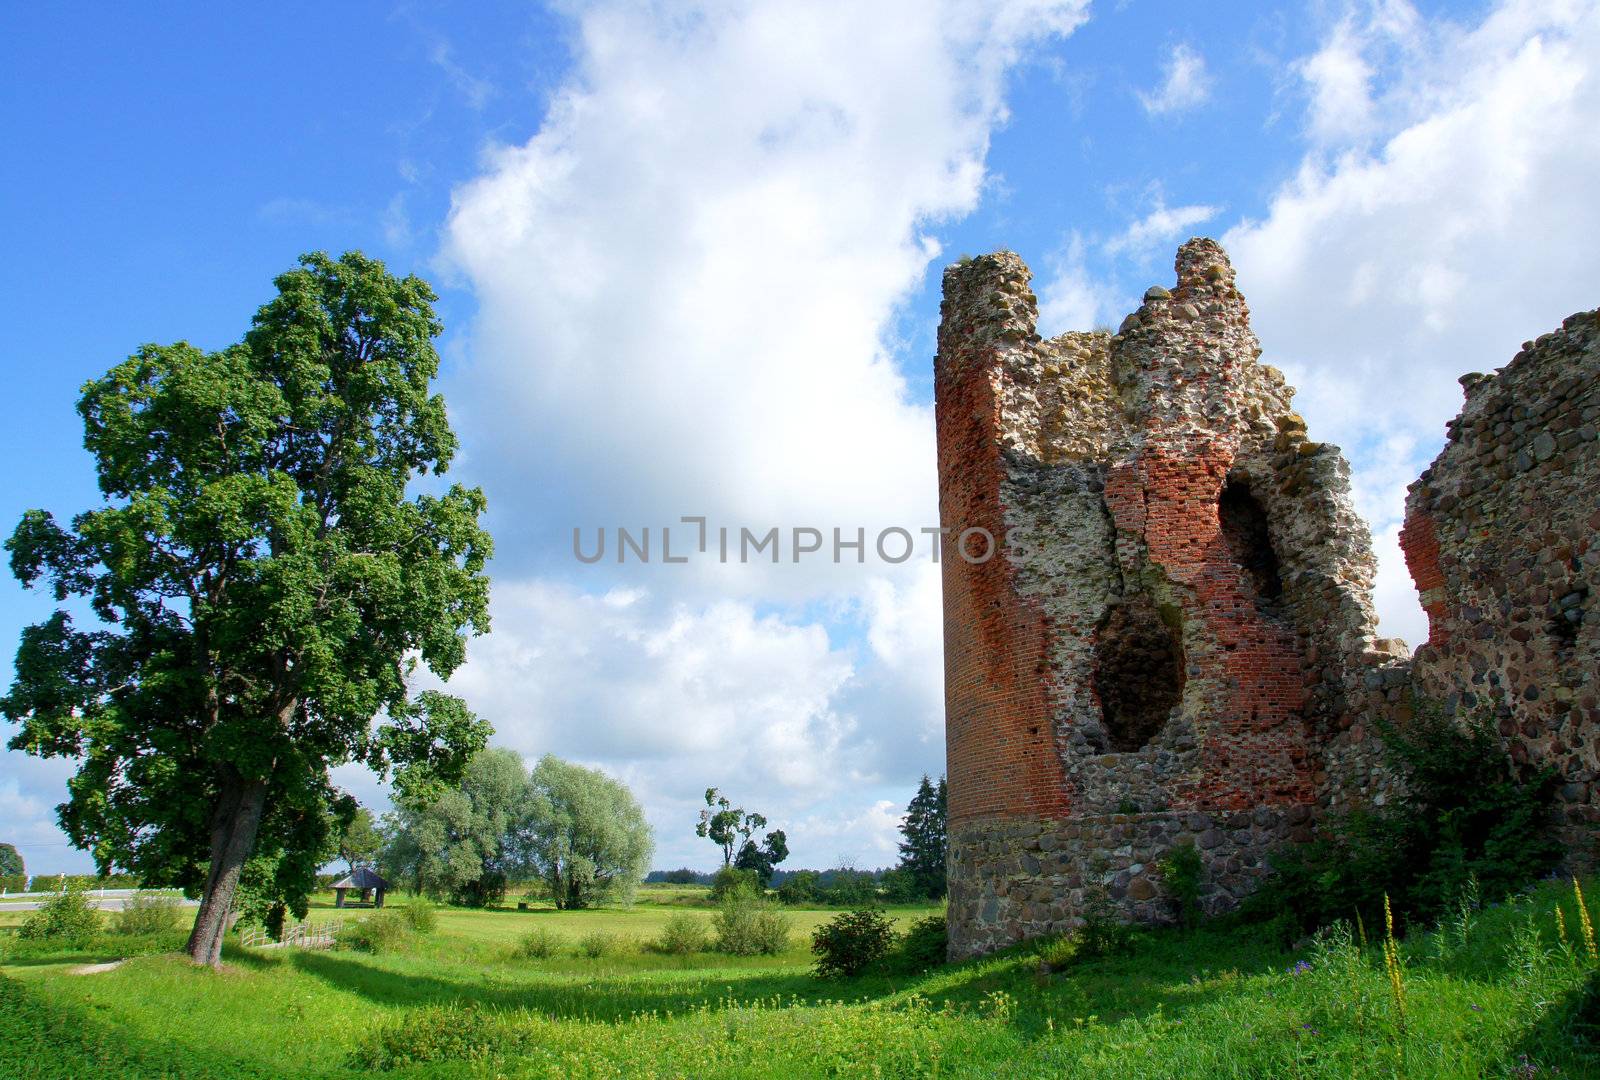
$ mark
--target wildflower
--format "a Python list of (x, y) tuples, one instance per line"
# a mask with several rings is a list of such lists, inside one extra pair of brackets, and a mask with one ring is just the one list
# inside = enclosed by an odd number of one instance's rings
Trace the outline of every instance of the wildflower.
[(1573, 882), (1574, 892), (1585, 949), (1589, 960), (1593, 962), (1600, 961), (1600, 950), (1597, 946), (1595, 931), (1583, 895), (1579, 881), (1575, 876)]
[(1405, 996), (1402, 972), (1397, 944), (1394, 936), (1392, 912), (1388, 895), (1384, 895), (1384, 910), (1386, 937), (1383, 946), (1384, 961), (1390, 984), (1392, 997), (1396, 1007), (1398, 1033), (1405, 1034)]
[(1568, 939), (1564, 914), (1562, 907), (1558, 902), (1555, 906), (1555, 912), (1558, 930), (1558, 937), (1563, 950), (1568, 950)]

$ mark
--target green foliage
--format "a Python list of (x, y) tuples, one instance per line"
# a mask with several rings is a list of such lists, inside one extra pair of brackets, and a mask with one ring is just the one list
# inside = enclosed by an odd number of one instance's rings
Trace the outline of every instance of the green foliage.
[(1080, 947), (1077, 935), (1071, 934), (1051, 934), (1028, 941), (1029, 951), (1033, 953), (1046, 968), (1052, 971), (1062, 970), (1074, 962), (1080, 954)]
[(790, 936), (790, 923), (788, 917), (775, 909), (769, 902), (744, 892), (733, 892), (722, 902), (712, 919), (717, 951), (739, 956), (768, 955), (780, 953), (788, 947)]
[(414, 933), (409, 921), (403, 913), (390, 910), (381, 910), (344, 927), (338, 937), (339, 947), (377, 954), (400, 951), (412, 943)]
[[(100, 624), (80, 631), (66, 607), (22, 632), (13, 683), (0, 712), (19, 726), (11, 748), (79, 762), (61, 825), (104, 869), (123, 866), (151, 884), (173, 884), (203, 894), (193, 956), (215, 963), (236, 872), (252, 857), (291, 866), (252, 866), (257, 908), (297, 907), (314, 877), (333, 791), (328, 770), (358, 760), (408, 790), (455, 772), (488, 731), (459, 701), (432, 690), (410, 697), (407, 681), (418, 662), (446, 678), (465, 658), (465, 637), (488, 628), (488, 536), (477, 524), (486, 504), (481, 492), (456, 485), (435, 494), (407, 494), (416, 477), (446, 471), (457, 447), (441, 397), (429, 391), (439, 365), (432, 289), (417, 277), (394, 278), (379, 261), (351, 252), (336, 260), (316, 252), (276, 279), (277, 296), (259, 309), (243, 342), (210, 354), (185, 343), (146, 346), (83, 389), (78, 408), (104, 500), (63, 527), (45, 510), (27, 510), (6, 545), (18, 580), (46, 586), (58, 602), (81, 596)], [(210, 866), (214, 833), (223, 839), (221, 866)]]
[(779, 885), (776, 891), (778, 900), (786, 905), (797, 906), (814, 903), (821, 899), (820, 875), (810, 870), (800, 870), (786, 877)]
[(707, 951), (711, 943), (710, 929), (703, 918), (686, 912), (680, 912), (669, 917), (654, 945), (655, 950), (666, 954), (685, 955)]
[(366, 1035), (351, 1055), (349, 1064), (361, 1070), (389, 1070), (437, 1062), (482, 1060), (496, 1051), (504, 1052), (515, 1046), (503, 1022), (491, 1013), (474, 1008), (449, 1005), (411, 1009), (394, 1019), (378, 1023)]
[(1203, 870), (1201, 856), (1192, 841), (1183, 841), (1173, 845), (1162, 857), (1156, 866), (1169, 895), (1177, 909), (1177, 913), (1181, 926), (1190, 927), (1197, 925), (1201, 913), (1200, 896)]
[(72, 884), (46, 901), (41, 907), (27, 914), (17, 934), (21, 940), (44, 941), (67, 946), (80, 947), (90, 944), (101, 929), (101, 915), (90, 903), (85, 890), (80, 885)]
[(948, 944), (947, 920), (942, 914), (917, 920), (897, 942), (891, 958), (891, 966), (898, 972), (915, 974), (927, 971), (946, 963)]
[(1368, 926), (1380, 925), (1383, 897), (1388, 894), (1398, 918), (1432, 920), (1444, 914), (1473, 879), (1486, 902), (1498, 901), (1553, 869), (1562, 852), (1550, 829), (1555, 781), (1548, 772), (1521, 776), (1505, 752), (1491, 722), (1482, 718), (1448, 719), (1436, 705), (1420, 703), (1414, 720), (1402, 729), (1378, 722), (1389, 764), (1404, 778), (1405, 794), (1390, 806), (1359, 811), (1325, 823), (1317, 839), (1274, 857), (1275, 875), (1241, 908), (1244, 918), (1275, 923), (1287, 938), (1359, 914)]
[(338, 856), (346, 863), (352, 872), (358, 867), (376, 865), (384, 846), (384, 839), (370, 810), (358, 806), (341, 825), (338, 840)]
[(578, 940), (577, 947), (578, 955), (591, 959), (597, 959), (614, 953), (621, 949), (622, 939), (615, 933), (597, 930), (585, 934)]
[(831, 871), (831, 881), (821, 892), (821, 899), (828, 904), (847, 907), (865, 907), (878, 903), (878, 884), (871, 873), (845, 868)]
[(861, 909), (838, 914), (834, 919), (815, 930), (812, 937), (811, 950), (816, 957), (814, 971), (818, 977), (849, 977), (858, 975), (885, 959), (895, 940), (893, 924), (880, 909)]
[(945, 778), (941, 777), (936, 786), (924, 774), (899, 830), (904, 838), (899, 847), (901, 857), (900, 868), (911, 877), (911, 887), (903, 890), (907, 899), (922, 897), (937, 899), (944, 896), (947, 890), (946, 875), (946, 820), (947, 786)]
[(770, 831), (759, 845), (752, 838), (752, 833), (767, 826), (767, 820), (763, 815), (732, 806), (731, 802), (715, 788), (708, 788), (705, 793), (706, 807), (700, 811), (695, 835), (710, 839), (721, 848), (724, 858), (724, 866), (754, 871), (762, 888), (766, 886), (776, 866), (787, 858), (788, 852), (785, 834), (780, 830)]
[(517, 837), (530, 812), (532, 797), (527, 771), (520, 756), (510, 749), (490, 748), (473, 755), (454, 789), (399, 796), (389, 822), (389, 840), (381, 861), (392, 882), (408, 881), (421, 894), (467, 906), (483, 907), (503, 898), (509, 874), (522, 866)]
[(733, 897), (758, 898), (763, 894), (758, 874), (752, 870), (734, 867), (724, 867), (714, 874), (709, 898), (713, 904), (721, 905)]
[(413, 932), (423, 935), (434, 934), (438, 925), (438, 914), (434, 906), (423, 897), (418, 896), (413, 898), (405, 904), (397, 909), (400, 915)]
[(1101, 959), (1128, 953), (1132, 948), (1133, 930), (1119, 919), (1117, 910), (1103, 881), (1097, 874), (1084, 890), (1084, 899), (1080, 915), (1084, 923), (1072, 935), (1074, 958)]
[(180, 924), (183, 910), (177, 899), (171, 896), (151, 893), (139, 893), (124, 900), (122, 909), (113, 916), (112, 927), (115, 933), (125, 936), (159, 935), (173, 932)]
[(665, 872), (660, 879), (665, 883), (670, 884), (689, 885), (698, 884), (701, 879), (699, 873), (689, 868), (685, 867)]
[(23, 858), (14, 845), (9, 843), (0, 843), (0, 878), (6, 879), (26, 876), (25, 864)]
[(528, 932), (519, 939), (513, 951), (514, 956), (526, 959), (545, 959), (555, 955), (560, 951), (563, 941), (562, 937), (545, 927), (538, 927)]
[(21, 875), (0, 875), (0, 890), (9, 893), (27, 892), (28, 878)]
[(648, 868), (654, 846), (653, 833), (637, 800), (625, 785), (599, 771), (575, 765), (548, 754), (541, 758), (532, 774), (528, 817), (522, 828), (521, 844), (527, 863), (544, 876), (559, 909), (580, 909), (605, 898), (628, 903)]

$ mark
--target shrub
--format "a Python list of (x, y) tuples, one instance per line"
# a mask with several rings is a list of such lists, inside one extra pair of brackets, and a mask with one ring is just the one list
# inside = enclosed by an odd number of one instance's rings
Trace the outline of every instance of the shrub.
[(711, 902), (721, 905), (732, 896), (742, 895), (754, 898), (760, 896), (763, 891), (757, 870), (732, 867), (724, 867), (714, 875), (711, 892)]
[(846, 869), (834, 870), (830, 883), (823, 892), (822, 898), (826, 903), (855, 908), (864, 908), (877, 902), (877, 882), (869, 872)]
[(1244, 918), (1275, 923), (1285, 936), (1303, 932), (1360, 914), (1369, 925), (1377, 925), (1387, 893), (1398, 916), (1432, 921), (1445, 913), (1474, 877), (1486, 902), (1500, 901), (1556, 866), (1562, 853), (1549, 828), (1555, 785), (1552, 773), (1518, 774), (1489, 719), (1468, 717), (1454, 722), (1434, 703), (1417, 702), (1414, 719), (1402, 730), (1379, 719), (1372, 722), (1383, 739), (1386, 761), (1404, 780), (1404, 795), (1386, 807), (1360, 811), (1324, 822), (1319, 838), (1273, 857), (1275, 873), (1241, 909)]
[(84, 886), (74, 882), (47, 901), (38, 909), (29, 913), (18, 931), (18, 937), (24, 940), (47, 941), (70, 947), (83, 947), (90, 944), (99, 931), (101, 923), (100, 913), (90, 905)]
[(789, 945), (789, 918), (771, 907), (767, 901), (736, 893), (727, 899), (713, 917), (717, 950), (735, 955), (772, 955), (784, 951)]
[(816, 957), (815, 972), (819, 977), (854, 976), (883, 960), (896, 938), (892, 923), (882, 911), (874, 909), (861, 909), (842, 913), (816, 930), (813, 935), (811, 950)]
[(388, 1070), (432, 1062), (480, 1059), (494, 1052), (514, 1052), (517, 1048), (517, 1029), (493, 1014), (469, 1007), (451, 1006), (427, 1006), (407, 1010), (374, 1026), (362, 1039), (351, 1055), (351, 1065), (363, 1070)]
[(1201, 911), (1199, 898), (1202, 879), (1202, 860), (1197, 848), (1191, 841), (1185, 841), (1173, 845), (1158, 861), (1158, 872), (1176, 908), (1180, 924), (1191, 928), (1198, 923)]
[(601, 931), (593, 931), (584, 935), (579, 939), (577, 950), (580, 955), (592, 959), (597, 959), (618, 951), (622, 943), (617, 934)]
[(1114, 904), (1103, 882), (1098, 879), (1085, 888), (1081, 915), (1083, 923), (1073, 936), (1073, 959), (1093, 959), (1109, 957), (1130, 951), (1133, 939), (1131, 928), (1120, 921)]
[(820, 899), (819, 876), (814, 870), (800, 870), (789, 875), (777, 887), (777, 896), (780, 902), (794, 906), (815, 903)]
[(660, 880), (667, 884), (682, 885), (692, 885), (700, 883), (702, 876), (697, 872), (686, 867), (665, 872)]
[(419, 934), (432, 934), (437, 928), (438, 920), (436, 908), (423, 897), (419, 896), (412, 899), (399, 909), (399, 913), (411, 930)]
[(413, 932), (404, 915), (394, 911), (379, 911), (344, 928), (338, 936), (338, 943), (342, 947), (373, 953), (391, 952), (402, 948), (410, 942)]
[(948, 944), (947, 924), (944, 916), (932, 916), (915, 921), (898, 943), (891, 959), (894, 969), (907, 973), (919, 973), (946, 963)]
[(117, 934), (128, 936), (153, 935), (168, 933), (177, 928), (180, 919), (181, 907), (176, 898), (166, 895), (147, 893), (138, 893), (125, 900), (122, 909), (114, 916), (113, 929)]
[(551, 957), (560, 949), (563, 939), (546, 928), (541, 927), (533, 930), (523, 936), (516, 945), (513, 952), (514, 956), (525, 959), (543, 959)]
[(1047, 969), (1058, 970), (1067, 967), (1079, 956), (1080, 944), (1076, 935), (1068, 934), (1054, 934), (1034, 939), (1029, 944), (1029, 949)]
[(684, 912), (673, 914), (667, 921), (654, 947), (661, 953), (684, 955), (706, 951), (710, 943), (710, 931), (703, 918)]

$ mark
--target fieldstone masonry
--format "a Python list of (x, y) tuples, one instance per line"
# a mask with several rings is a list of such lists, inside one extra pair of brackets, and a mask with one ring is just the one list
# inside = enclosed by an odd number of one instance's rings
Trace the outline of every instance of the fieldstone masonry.
[[(1595, 822), (1595, 629), (1582, 622), (1600, 548), (1587, 545), (1597, 521), (1595, 317), (1575, 316), (1556, 343), (1543, 340), (1497, 379), (1476, 385), (1445, 453), (1413, 491), (1406, 549), (1424, 590), (1436, 637), (1413, 663), (1402, 644), (1375, 638), (1370, 536), (1349, 502), (1348, 467), (1337, 448), (1310, 441), (1280, 372), (1263, 364), (1230, 263), (1216, 242), (1197, 238), (1179, 249), (1175, 287), (1153, 287), (1116, 333), (1071, 333), (1042, 341), (1027, 267), (1009, 251), (969, 260), (946, 270), (936, 380), (941, 519), (953, 537), (996, 537), (991, 559), (981, 538), (961, 545), (971, 558), (944, 558), (951, 952), (959, 957), (1074, 925), (1095, 893), (1135, 920), (1171, 917), (1154, 864), (1176, 842), (1193, 842), (1204, 856), (1206, 909), (1223, 911), (1256, 886), (1276, 845), (1308, 839), (1318, 815), (1356, 800), (1384, 800), (1392, 786), (1366, 719), (1378, 712), (1404, 720), (1412, 684), (1476, 683), (1452, 705), (1493, 700), (1519, 753), (1566, 769), (1575, 830)], [(1553, 645), (1501, 640), (1507, 592), (1519, 625), (1543, 619)], [(1486, 580), (1471, 560), (1485, 529), (1498, 530), (1503, 571)], [(1505, 483), (1526, 483), (1531, 502), (1506, 506)]]

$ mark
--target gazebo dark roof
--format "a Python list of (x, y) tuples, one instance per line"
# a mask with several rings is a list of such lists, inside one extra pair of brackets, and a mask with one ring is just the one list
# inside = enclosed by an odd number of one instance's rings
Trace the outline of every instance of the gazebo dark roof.
[(333, 884), (330, 888), (337, 889), (353, 889), (357, 890), (376, 889), (387, 889), (387, 882), (373, 870), (364, 866), (357, 868), (349, 875)]

